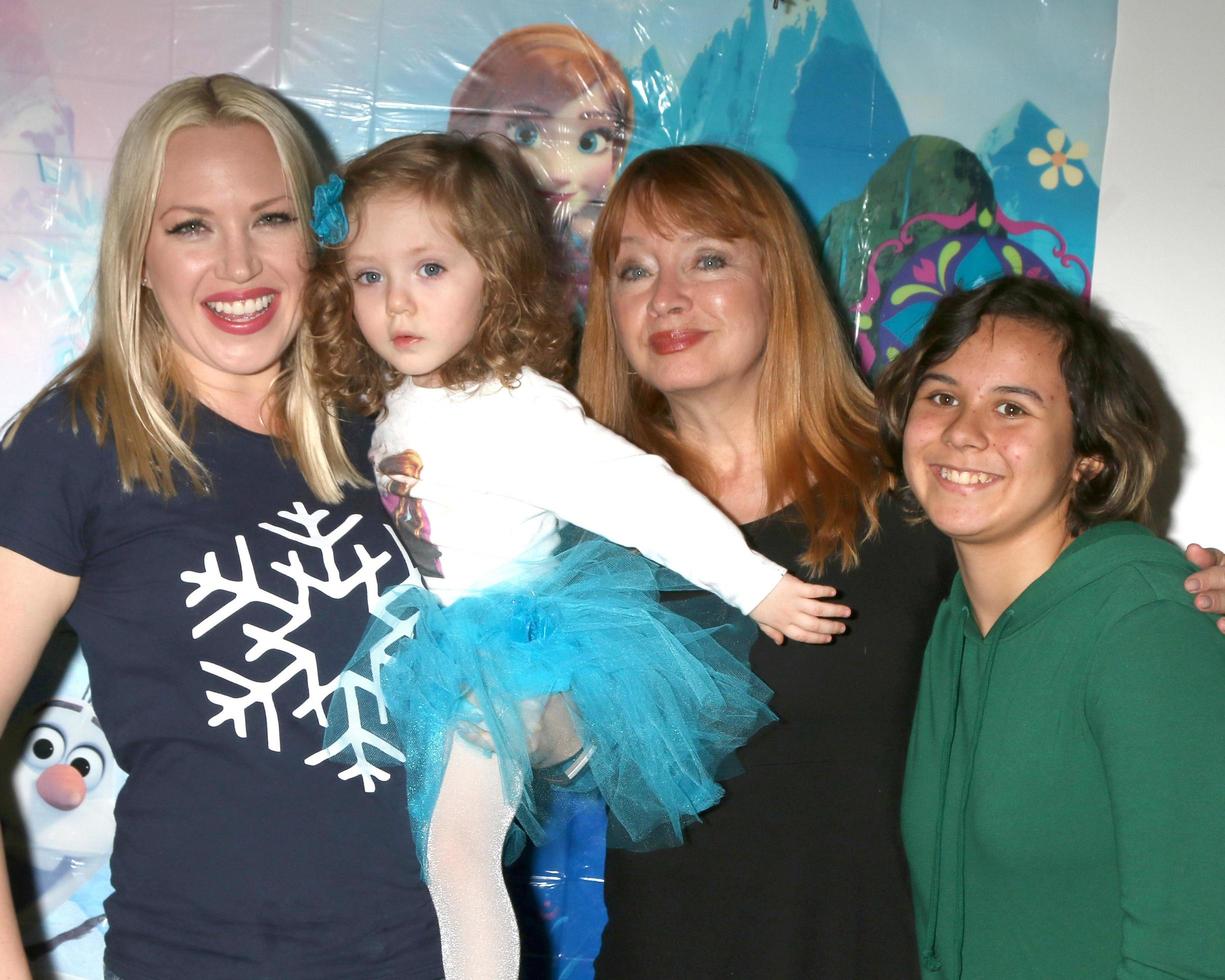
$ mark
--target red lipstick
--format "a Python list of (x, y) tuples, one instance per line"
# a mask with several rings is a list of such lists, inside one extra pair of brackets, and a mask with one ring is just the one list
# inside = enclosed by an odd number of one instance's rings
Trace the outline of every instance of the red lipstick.
[(210, 295), (201, 302), (201, 306), (210, 322), (220, 330), (228, 334), (242, 336), (257, 333), (271, 322), (279, 307), (280, 295), (278, 291), (266, 288), (254, 288), (245, 290), (227, 291)]
[(673, 331), (659, 331), (651, 334), (647, 340), (654, 354), (663, 355), (677, 353), (688, 349), (699, 343), (707, 336), (706, 332), (697, 330), (677, 330)]

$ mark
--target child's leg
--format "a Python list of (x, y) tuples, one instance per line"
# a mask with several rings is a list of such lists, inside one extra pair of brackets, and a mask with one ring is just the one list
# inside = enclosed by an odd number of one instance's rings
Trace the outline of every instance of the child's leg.
[[(534, 768), (542, 769), (552, 767), (572, 758), (585, 747), (576, 730), (564, 695), (554, 694), (545, 699), (529, 731), (531, 738), (531, 761)], [(525, 726), (529, 723), (525, 717)]]
[[(568, 770), (574, 764), (574, 773), (579, 772), (594, 750), (594, 746), (585, 746), (576, 728), (565, 695), (554, 694), (518, 700), (518, 710), (527, 740), (530, 765), (535, 769), (547, 770), (565, 763)], [(494, 741), (471, 693), (457, 724), (456, 732), (463, 740), (488, 752), (496, 751)]]
[(440, 925), (444, 966), (447, 980), (516, 980), (519, 968), (519, 934), (502, 875), (502, 848), (518, 803), (504, 800), (498, 758), (486, 755), (460, 738), (452, 739), (451, 753), (431, 820), (427, 847), (430, 887)]

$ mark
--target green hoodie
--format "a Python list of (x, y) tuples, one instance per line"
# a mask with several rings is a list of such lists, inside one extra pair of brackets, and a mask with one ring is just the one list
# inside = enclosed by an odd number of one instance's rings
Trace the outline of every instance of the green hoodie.
[(1196, 611), (1181, 584), (1191, 567), (1174, 548), (1135, 524), (1114, 523), (1085, 531), (1004, 613), (984, 639), (976, 625), (960, 575), (938, 615), (926, 653), (909, 751), (903, 802), (903, 833), (910, 867), (924, 977), (951, 980), (1225, 977), (1225, 640), (1211, 618)]

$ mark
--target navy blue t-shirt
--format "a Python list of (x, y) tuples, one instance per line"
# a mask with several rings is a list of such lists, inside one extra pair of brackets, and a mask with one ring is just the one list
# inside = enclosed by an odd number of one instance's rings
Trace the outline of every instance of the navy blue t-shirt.
[[(410, 575), (410, 567), (373, 490), (355, 491), (339, 506), (319, 503), (293, 463), (280, 457), (272, 441), (199, 408), (193, 447), (213, 479), (210, 495), (193, 494), (186, 481), (169, 501), (140, 488), (122, 491), (112, 442), (99, 447), (85, 419), (75, 436), (67, 422), (65, 395), (57, 392), (29, 415), (0, 459), (0, 544), (54, 571), (81, 578), (68, 619), (79, 635), (90, 672), (94, 708), (121, 767), (129, 774), (116, 803), (117, 832), (112, 860), (113, 895), (108, 901), (107, 965), (125, 980), (244, 978), (435, 978), (442, 974), (435, 917), (412, 848), (401, 768), (362, 764), (351, 750), (339, 762), (322, 758), (323, 731), (337, 676), (356, 647), (380, 593)], [(353, 440), (365, 449), (370, 432), (358, 425)], [(355, 712), (353, 735), (363, 735)]]

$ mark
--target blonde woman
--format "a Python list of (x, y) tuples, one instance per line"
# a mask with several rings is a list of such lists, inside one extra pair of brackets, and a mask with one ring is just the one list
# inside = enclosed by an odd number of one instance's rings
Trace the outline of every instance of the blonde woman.
[[(304, 131), (277, 97), (240, 78), (225, 75), (179, 81), (157, 93), (133, 118), (117, 151), (103, 229), (93, 336), (88, 349), (25, 408), (8, 432), (0, 458), (0, 663), (0, 716), (7, 717), (58, 618), (65, 615), (80, 636), (92, 678), (94, 707), (128, 779), (118, 798), (106, 959), (108, 975), (128, 980), (175, 977), (436, 977), (441, 974), (436, 921), (414, 862), (399, 769), (344, 783), (345, 769), (319, 762), (327, 700), (382, 591), (410, 576), (410, 566), (351, 460), (363, 456), (368, 431), (340, 425), (320, 410), (309, 346), (300, 342), (300, 295), (313, 251), (306, 219), (318, 167)], [(0, 975), (28, 976), (11, 908), (1, 916)]]

